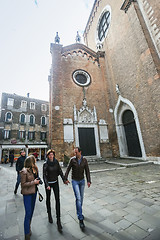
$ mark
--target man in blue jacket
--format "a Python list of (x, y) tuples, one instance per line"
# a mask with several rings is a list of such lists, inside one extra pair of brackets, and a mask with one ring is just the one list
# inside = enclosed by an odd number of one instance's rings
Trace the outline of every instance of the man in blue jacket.
[(26, 158), (26, 154), (24, 150), (21, 150), (20, 152), (20, 156), (17, 160), (16, 165), (17, 177), (17, 181), (15, 187), (14, 194), (16, 194), (21, 180), (20, 176), (20, 172), (23, 168), (24, 166), (24, 162)]

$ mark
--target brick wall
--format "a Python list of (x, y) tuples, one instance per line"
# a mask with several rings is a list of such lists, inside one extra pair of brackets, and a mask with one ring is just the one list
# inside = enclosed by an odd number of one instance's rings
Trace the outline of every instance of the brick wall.
[[(111, 9), (111, 22), (107, 37), (103, 43), (103, 47), (102, 50), (106, 53), (105, 62), (105, 67), (107, 76), (106, 79), (106, 85), (108, 89), (108, 96), (110, 107), (114, 109), (117, 102), (118, 97), (115, 90), (115, 84), (119, 85), (122, 96), (132, 102), (138, 114), (143, 139), (146, 153), (147, 156), (160, 156), (160, 140), (159, 136), (160, 124), (160, 106), (159, 101), (160, 97), (159, 70), (160, 63), (157, 57), (157, 51), (151, 37), (148, 34), (149, 30), (143, 18), (143, 15), (137, 3), (132, 4), (126, 13), (120, 9), (123, 1), (111, 0), (102, 0), (97, 2), (91, 16), (90, 21), (86, 28), (86, 32), (84, 33), (86, 44), (91, 48), (96, 51), (95, 33), (99, 17), (103, 9), (106, 5), (110, 5)], [(154, 16), (154, 19), (157, 18), (156, 23), (155, 33), (159, 34), (159, 23), (158, 18), (160, 18), (158, 8), (159, 10), (159, 1), (142, 1), (145, 11), (147, 11), (146, 2), (150, 2), (149, 4), (155, 12), (147, 16), (149, 17)], [(152, 25), (152, 33), (154, 27)], [(157, 36), (157, 43), (159, 41)]]

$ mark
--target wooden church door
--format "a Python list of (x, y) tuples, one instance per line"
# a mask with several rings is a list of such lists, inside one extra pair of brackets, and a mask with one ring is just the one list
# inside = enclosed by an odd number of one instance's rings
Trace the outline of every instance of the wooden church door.
[(128, 150), (128, 154), (129, 156), (138, 157), (142, 157), (141, 147), (140, 146), (139, 139), (135, 122), (133, 112), (129, 110), (127, 110), (123, 113), (122, 120), (125, 132), (127, 144)]
[(82, 154), (85, 156), (90, 156), (98, 154), (96, 152), (95, 138), (94, 129), (95, 128), (78, 128), (79, 140), (79, 145), (82, 149)]

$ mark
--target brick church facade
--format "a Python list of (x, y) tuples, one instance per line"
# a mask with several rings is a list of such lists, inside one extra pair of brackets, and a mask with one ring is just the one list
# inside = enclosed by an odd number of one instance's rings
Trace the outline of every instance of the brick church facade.
[(74, 146), (81, 146), (84, 156), (94, 156), (98, 158), (117, 157), (128, 157), (146, 160), (152, 159), (156, 160), (160, 160), (160, 139), (159, 135), (160, 129), (160, 14), (160, 0), (127, 0), (123, 1), (117, 0), (95, 0), (94, 4), (87, 23), (84, 33), (84, 45), (79, 42), (64, 47), (60, 44), (52, 43), (50, 49), (52, 57), (52, 62), (51, 73), (49, 77), (50, 94), (49, 145), (55, 149), (59, 159), (63, 159), (63, 154), (70, 156)]

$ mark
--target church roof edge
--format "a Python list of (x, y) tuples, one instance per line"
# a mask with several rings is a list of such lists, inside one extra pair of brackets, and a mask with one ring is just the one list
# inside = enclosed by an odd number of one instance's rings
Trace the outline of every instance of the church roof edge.
[(95, 57), (97, 57), (97, 53), (91, 49), (86, 46), (86, 45), (80, 43), (77, 43), (73, 44), (66, 46), (62, 48), (62, 54), (66, 52), (71, 51), (78, 49), (84, 50), (85, 51), (91, 55)]
[[(91, 11), (87, 22), (86, 26), (84, 30), (84, 33), (86, 32), (87, 27), (89, 23), (93, 12), (96, 4), (97, 2), (97, 0), (95, 0)], [(83, 35), (84, 35), (84, 34), (83, 34)]]

